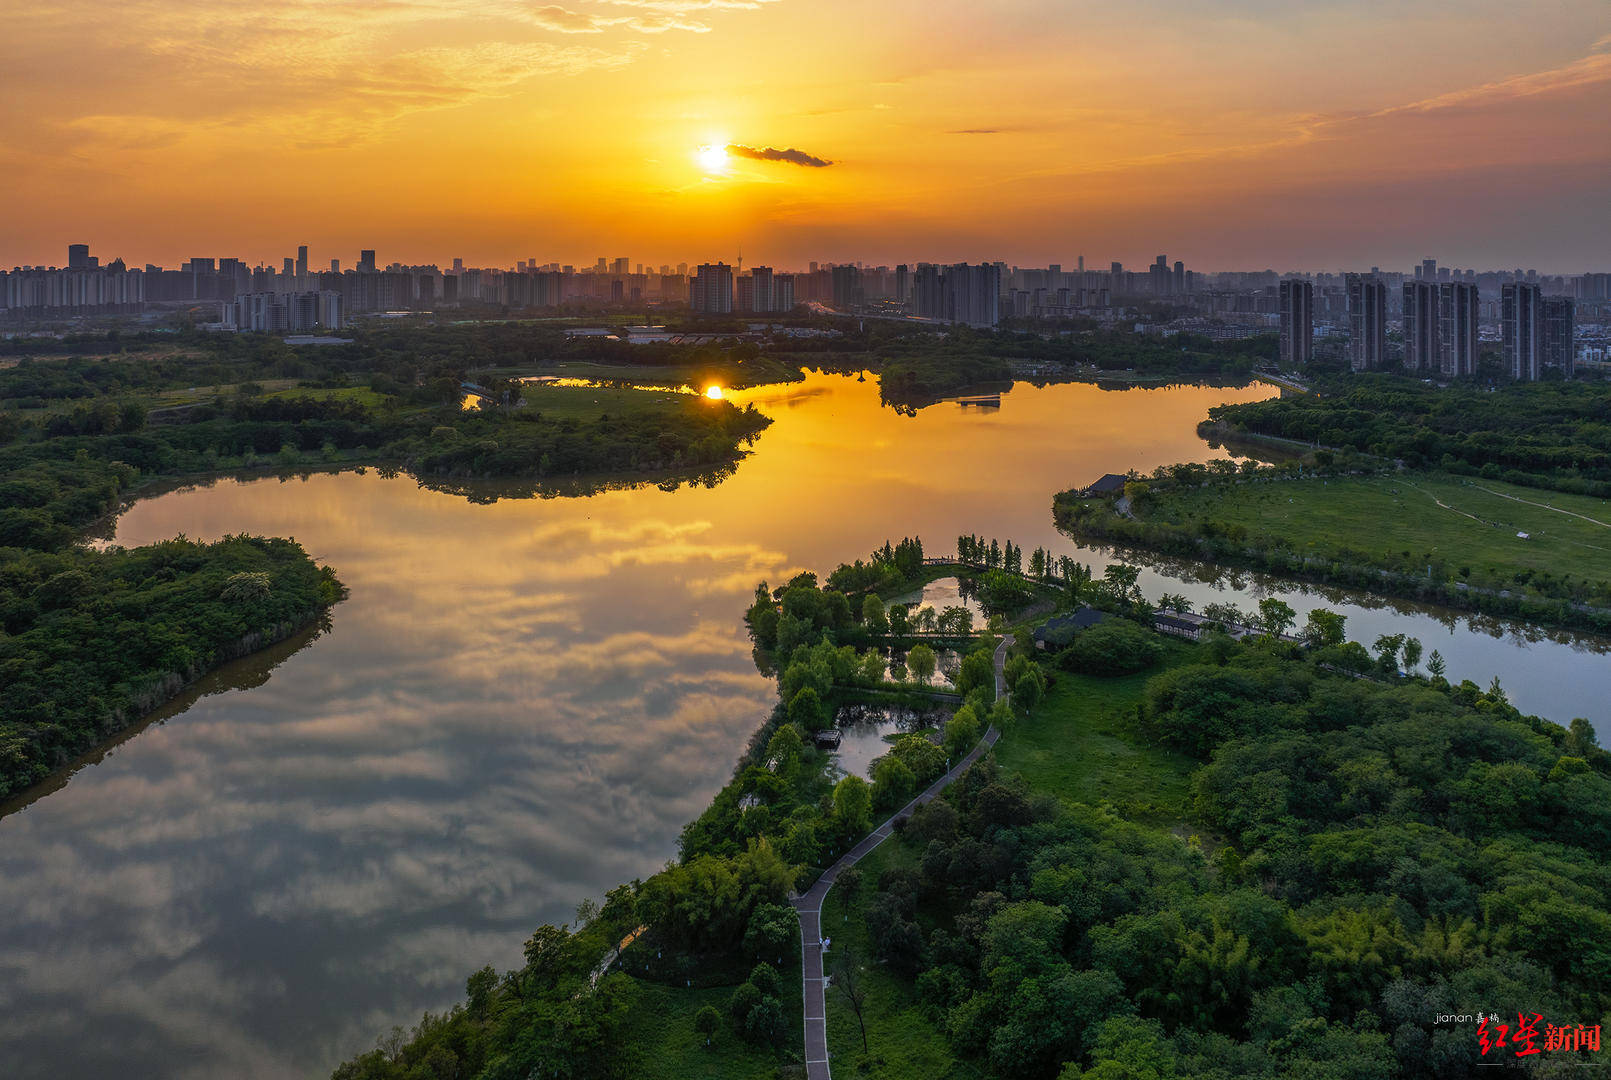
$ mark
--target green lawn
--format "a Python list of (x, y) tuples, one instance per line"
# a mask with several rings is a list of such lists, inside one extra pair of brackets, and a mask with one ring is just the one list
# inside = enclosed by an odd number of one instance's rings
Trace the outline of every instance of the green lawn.
[[(662, 1080), (773, 1080), (781, 1064), (799, 1060), (803, 1043), (803, 1010), (798, 959), (780, 969), (780, 1001), (791, 1022), (782, 1053), (759, 1049), (744, 1042), (725, 1020), (726, 1006), (736, 986), (683, 989), (639, 980), (639, 1002), (633, 1013), (633, 1030), (640, 1042), (646, 1074)], [(724, 1024), (708, 1048), (693, 1024), (697, 1012), (708, 1004), (724, 1014)]]
[(366, 386), (354, 386), (338, 388), (293, 387), (270, 393), (265, 396), (276, 398), (312, 399), (326, 401), (343, 401), (352, 402), (368, 408), (380, 408), (388, 398)]
[(593, 420), (602, 415), (620, 416), (626, 414), (662, 413), (669, 415), (681, 411), (697, 400), (691, 395), (666, 391), (581, 387), (564, 387), (545, 384), (529, 384), (523, 392), (527, 409), (539, 413), (546, 419)]
[[(1066, 801), (1110, 805), (1123, 817), (1152, 824), (1173, 825), (1183, 817), (1189, 774), (1195, 763), (1183, 755), (1147, 744), (1135, 730), (1135, 708), (1147, 680), (1162, 668), (1123, 678), (1099, 678), (1055, 671), (1055, 684), (1030, 716), (1022, 720), (996, 746), (997, 761), (1006, 772), (1022, 774), (1033, 790), (1054, 793)], [(1166, 664), (1190, 656), (1192, 647), (1170, 640)]]
[(1395, 476), (1296, 480), (1201, 489), (1159, 496), (1140, 514), (1144, 519), (1184, 523), (1203, 518), (1286, 539), (1296, 551), (1344, 546), (1377, 558), (1441, 560), (1456, 581), (1462, 568), (1512, 579), (1516, 571), (1546, 571), (1591, 580), (1611, 580), (1611, 501), (1484, 480), (1435, 474), (1404, 474)]

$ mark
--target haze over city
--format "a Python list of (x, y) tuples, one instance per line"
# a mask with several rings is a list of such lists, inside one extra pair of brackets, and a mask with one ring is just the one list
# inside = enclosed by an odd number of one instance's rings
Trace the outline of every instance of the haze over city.
[(1545, 5), (1356, 3), (1099, 4), (805, 3), (795, 0), (571, 0), (566, 5), (411, 3), (210, 3), (170, 0), (107, 7), (77, 1), (13, 7), (0, 51), (10, 101), (0, 128), (9, 213), (0, 218), (0, 265), (54, 263), (64, 236), (89, 239), (106, 256), (171, 265), (202, 251), (273, 260), (291, 239), (328, 251), (380, 245), (400, 261), (509, 265), (526, 255), (586, 264), (596, 251), (628, 250), (648, 263), (732, 259), (740, 247), (752, 263), (998, 259), (1035, 266), (1087, 256), (1142, 265), (1158, 250), (1203, 267), (1297, 269), (1410, 265), (1431, 251), (1451, 265), (1592, 270), (1609, 243), (1602, 179), (1611, 169), (1611, 20), (1598, 0)]

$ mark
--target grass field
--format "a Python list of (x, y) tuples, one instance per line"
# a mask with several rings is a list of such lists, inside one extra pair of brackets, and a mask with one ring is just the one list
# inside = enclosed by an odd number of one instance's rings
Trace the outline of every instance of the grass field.
[(1186, 523), (1203, 518), (1286, 539), (1295, 550), (1343, 546), (1377, 557), (1441, 559), (1454, 579), (1462, 568), (1510, 580), (1518, 570), (1547, 571), (1592, 580), (1611, 580), (1611, 501), (1484, 480), (1433, 474), (1403, 474), (1398, 476), (1289, 481), (1200, 489), (1158, 496), (1141, 512), (1142, 519)]
[(685, 393), (628, 389), (585, 387), (564, 387), (547, 384), (530, 384), (522, 391), (527, 410), (539, 413), (546, 419), (593, 420), (602, 415), (619, 416), (629, 414), (661, 413), (670, 415), (704, 400)]
[[(1099, 678), (1059, 672), (1044, 701), (997, 744), (997, 761), (1006, 772), (1021, 774), (1033, 790), (1052, 793), (1066, 801), (1109, 806), (1124, 818), (1168, 827), (1179, 823), (1184, 813), (1188, 776), (1195, 763), (1185, 756), (1148, 744), (1135, 730), (1135, 708), (1147, 680), (1162, 669), (1120, 678)], [(1166, 663), (1188, 657), (1194, 650), (1190, 646), (1170, 640)]]
[(725, 1021), (708, 1047), (694, 1025), (694, 1018), (703, 1006), (710, 1005), (725, 1015), (727, 1004), (736, 986), (683, 989), (639, 980), (639, 1006), (634, 1012), (634, 1027), (649, 1075), (664, 1080), (773, 1080), (783, 1062), (798, 1058), (803, 1041), (803, 1012), (798, 959), (780, 968), (779, 999), (791, 1025), (784, 1040), (785, 1054), (759, 1049), (744, 1042)]

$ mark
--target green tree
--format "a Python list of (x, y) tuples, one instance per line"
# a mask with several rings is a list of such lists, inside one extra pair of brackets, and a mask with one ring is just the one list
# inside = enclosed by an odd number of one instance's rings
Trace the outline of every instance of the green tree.
[(1399, 667), (1398, 661), (1399, 653), (1405, 642), (1405, 635), (1401, 634), (1379, 635), (1373, 645), (1373, 650), (1376, 654), (1378, 667), (1385, 674), (1393, 675), (1398, 673)]
[(1346, 617), (1328, 609), (1316, 608), (1309, 613), (1302, 636), (1306, 645), (1313, 649), (1341, 645), (1345, 638), (1345, 627)]
[(770, 958), (781, 964), (784, 956), (793, 951), (793, 945), (799, 933), (799, 922), (791, 908), (779, 903), (764, 903), (756, 906), (747, 923), (743, 937), (743, 946), (747, 955), (763, 960)]
[(963, 757), (978, 742), (980, 735), (980, 723), (976, 713), (970, 705), (963, 705), (946, 724), (944, 736), (944, 744), (947, 755), (954, 761)]
[(829, 722), (827, 711), (815, 687), (805, 686), (793, 695), (789, 703), (788, 712), (791, 724), (808, 731), (817, 731), (826, 728)]
[(1038, 670), (1026, 671), (1012, 686), (1012, 696), (1014, 703), (1026, 711), (1031, 711), (1039, 704), (1043, 691), (1044, 681)]
[(721, 1024), (721, 1015), (716, 1008), (710, 1005), (706, 1005), (699, 1010), (695, 1017), (694, 1024), (696, 1031), (705, 1036), (705, 1046), (709, 1047)]
[(913, 646), (907, 655), (907, 665), (915, 677), (926, 686), (935, 673), (937, 664), (935, 653), (930, 646), (921, 643)]
[(1280, 638), (1296, 621), (1296, 612), (1292, 607), (1276, 597), (1268, 597), (1260, 601), (1259, 607), (1261, 627), (1271, 638)]
[(1422, 655), (1423, 645), (1418, 639), (1412, 637), (1406, 639), (1402, 649), (1402, 659), (1405, 670), (1411, 674), (1415, 674)]
[(857, 776), (852, 775), (841, 778), (833, 789), (832, 797), (835, 816), (844, 831), (851, 834), (865, 832), (870, 825), (870, 816), (872, 804), (871, 789), (865, 780)]
[(1139, 597), (1138, 583), (1140, 568), (1118, 563), (1111, 563), (1103, 571), (1103, 585), (1116, 600), (1122, 602), (1132, 602)]
[(882, 600), (876, 594), (870, 593), (863, 599), (862, 610), (862, 617), (864, 625), (869, 632), (876, 635), (882, 635), (888, 633), (890, 629), (890, 623)]
[(781, 1041), (787, 1026), (781, 1003), (776, 997), (764, 996), (749, 1010), (743, 1021), (742, 1029), (745, 1039), (758, 1046), (776, 1047)]
[(886, 755), (876, 765), (873, 772), (873, 804), (883, 810), (892, 810), (905, 804), (913, 795), (915, 788), (915, 775), (907, 765), (892, 755)]
[(777, 773), (784, 776), (792, 774), (805, 747), (797, 728), (792, 722), (780, 726), (768, 742), (766, 754), (768, 762)]
[(993, 693), (995, 682), (994, 660), (992, 651), (987, 648), (982, 648), (968, 654), (962, 661), (957, 679), (957, 690), (966, 697), (974, 688), (987, 688)]

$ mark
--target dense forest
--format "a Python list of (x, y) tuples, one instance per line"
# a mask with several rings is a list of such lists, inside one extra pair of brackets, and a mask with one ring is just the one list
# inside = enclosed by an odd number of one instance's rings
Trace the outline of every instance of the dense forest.
[(329, 567), (316, 567), (295, 541), (237, 535), (208, 545), (179, 538), (140, 548), (99, 551), (72, 546), (55, 551), (0, 549), (0, 796), (18, 792), (134, 720), (205, 671), (278, 640), (314, 620), (340, 599), (343, 590)]
[(1202, 762), (1191, 778), (1191, 826), (1205, 842), (1188, 845), (1166, 830), (1117, 820), (1091, 804), (1096, 793), (1058, 792), (1077, 803), (1047, 801), (986, 763), (905, 827), (901, 842), (919, 855), (916, 871), (894, 870), (879, 881), (869, 926), (880, 961), (905, 972), (960, 1056), (978, 1057), (995, 1076), (1086, 1078), (1173, 1077), (1465, 1077), (1480, 1056), (1472, 1025), (1436, 1028), (1433, 1018), (1483, 1008), (1505, 1018), (1537, 1014), (1554, 1025), (1598, 1024), (1611, 1007), (1607, 843), (1611, 838), (1611, 762), (1581, 720), (1569, 730), (1519, 714), (1496, 688), (1396, 680), (1386, 684), (1332, 674), (1288, 648), (1257, 642), (1173, 667), (1148, 682), (1136, 713), (1141, 732)]
[[(529, 1075), (533, 1068), (581, 1078), (629, 1075), (653, 1057), (642, 999), (656, 984), (738, 985), (723, 1008), (704, 1007), (693, 1027), (790, 1060), (790, 1029), (778, 1015), (780, 983), (794, 977), (796, 922), (780, 901), (944, 769), (944, 755), (971, 746), (990, 721), (1007, 730), (1069, 723), (1063, 680), (1080, 679), (1074, 699), (1110, 699), (1137, 743), (1180, 763), (1184, 819), (1126, 818), (1105, 805), (1104, 791), (1023, 779), (987, 756), (941, 797), (901, 821), (882, 871), (845, 874), (834, 892), (883, 979), (895, 979), (964, 1075), (1080, 1080), (1265, 1077), (1353, 1080), (1466, 1077), (1482, 1059), (1473, 1024), (1437, 1024), (1436, 1017), (1476, 1011), (1540, 1017), (1537, 1032), (1598, 1025), (1611, 1009), (1611, 761), (1584, 720), (1565, 728), (1517, 712), (1501, 689), (1401, 673), (1397, 665), (1348, 665), (1341, 617), (1318, 612), (1302, 646), (1267, 636), (1165, 644), (1129, 584), (1082, 587), (1113, 614), (1050, 653), (1021, 652), (1007, 665), (1017, 707), (987, 706), (988, 648), (959, 709), (936, 738), (899, 738), (867, 781), (832, 777), (809, 738), (834, 687), (855, 684), (861, 652), (837, 642), (892, 612), (854, 604), (803, 574), (776, 591), (758, 587), (750, 629), (779, 675), (782, 701), (709, 809), (684, 830), (679, 859), (652, 879), (615, 890), (578, 933), (546, 926), (528, 944), (524, 968), (472, 975), (467, 1002), (337, 1070), (339, 1080)], [(849, 945), (839, 946), (831, 1010), (866, 1007)], [(589, 993), (583, 982), (609, 944), (638, 925), (618, 967)], [(854, 1069), (861, 1048), (837, 1047), (841, 1069)]]
[(1599, 383), (1549, 382), (1510, 384), (1490, 392), (1474, 385), (1432, 386), (1404, 375), (1364, 374), (1322, 384), (1320, 394), (1220, 406), (1209, 411), (1211, 420), (1238, 432), (1278, 437), (1333, 448), (1345, 448), (1424, 467), (1603, 497), (1611, 496), (1611, 388)]

